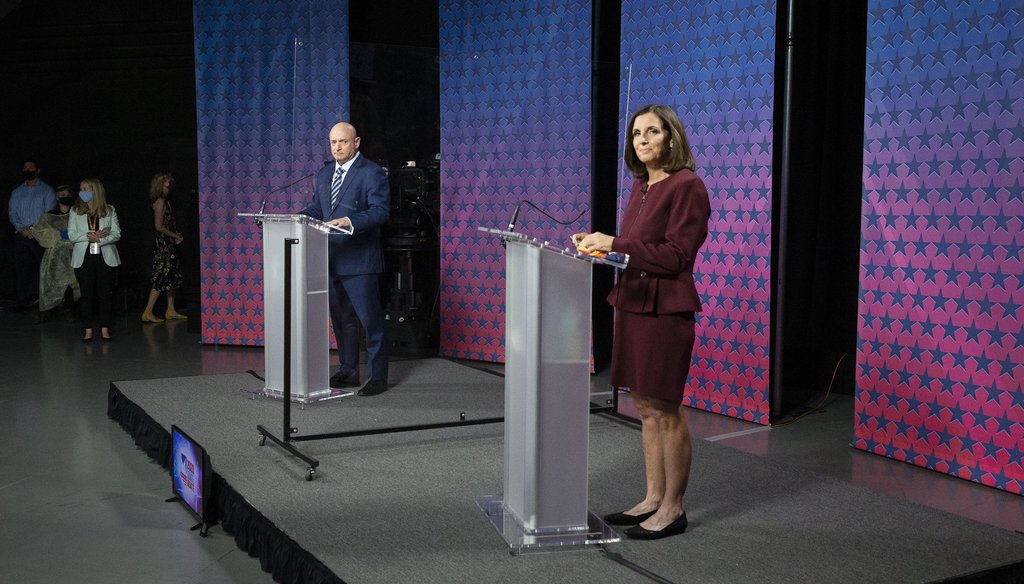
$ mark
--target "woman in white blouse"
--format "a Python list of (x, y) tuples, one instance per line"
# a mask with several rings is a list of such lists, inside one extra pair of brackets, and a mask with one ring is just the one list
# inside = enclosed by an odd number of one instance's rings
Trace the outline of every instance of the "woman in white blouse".
[[(98, 321), (102, 341), (112, 341), (110, 331), (114, 270), (121, 262), (115, 243), (120, 239), (120, 227), (114, 207), (107, 203), (105, 189), (98, 179), (90, 178), (80, 181), (79, 201), (69, 215), (68, 238), (74, 245), (72, 253), (72, 264), (81, 288), (80, 309), (83, 328), (83, 342), (91, 342), (94, 337), (94, 329)], [(95, 315), (94, 304), (98, 307), (98, 320)]]

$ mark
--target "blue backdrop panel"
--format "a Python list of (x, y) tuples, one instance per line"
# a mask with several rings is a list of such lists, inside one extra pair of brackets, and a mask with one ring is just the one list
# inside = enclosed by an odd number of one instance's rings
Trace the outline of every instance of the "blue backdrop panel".
[[(766, 425), (769, 421), (769, 328), (771, 241), (773, 114), (776, 1), (733, 0), (666, 3), (653, 0), (624, 0), (622, 4), (621, 93), (623, 132), (632, 112), (649, 103), (661, 103), (675, 108), (686, 128), (701, 176), (707, 185), (712, 205), (710, 232), (694, 271), (705, 309), (697, 318), (697, 340), (684, 404)], [(632, 178), (624, 168), (621, 175), (620, 213), (625, 206)]]
[[(505, 227), (519, 201), (527, 199), (561, 220), (569, 220), (589, 207), (591, 178), (591, 2), (442, 0), (440, 8), (441, 159), (441, 353), (446, 356), (492, 361), (504, 360), (504, 251), (495, 236), (477, 232), (478, 226)], [(567, 242), (569, 233), (589, 226), (589, 214), (572, 228), (559, 226), (528, 207), (523, 208), (516, 230), (541, 238)]]
[(858, 333), (855, 447), (1020, 494), (1024, 488), (1024, 313), (1021, 309), (1024, 298), (1024, 64), (1024, 1), (1012, 0), (973, 2), (870, 0), (869, 5), (860, 289)]
[(311, 198), (311, 179), (287, 189), (283, 187), (317, 170), (330, 155), (326, 134), (333, 123), (348, 116), (348, 4), (346, 0), (219, 0), (195, 0), (194, 7), (198, 132), (202, 293), (202, 341), (210, 344), (263, 345), (262, 243), (260, 227), (236, 217), (236, 212), (257, 211), (266, 197), (266, 212), (292, 212)]

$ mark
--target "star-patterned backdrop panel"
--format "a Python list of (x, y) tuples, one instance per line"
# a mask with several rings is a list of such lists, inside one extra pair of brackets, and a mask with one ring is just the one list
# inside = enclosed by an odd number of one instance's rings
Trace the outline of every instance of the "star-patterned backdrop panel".
[[(769, 333), (773, 128), (776, 1), (732, 0), (668, 3), (651, 0), (624, 0), (622, 4), (621, 83), (620, 98), (623, 133), (631, 113), (646, 104), (660, 103), (674, 108), (685, 126), (698, 166), (697, 171), (707, 186), (712, 206), (709, 234), (695, 265), (695, 279), (704, 305), (697, 317), (697, 339), (684, 400), (686, 405), (758, 423), (769, 424)], [(626, 204), (633, 178), (622, 165), (619, 214)]]
[(1024, 2), (1017, 0), (976, 1), (870, 0), (867, 51), (863, 202), (854, 447), (1019, 494), (1024, 486), (1024, 364), (1022, 258), (1024, 222)]
[(348, 116), (348, 3), (344, 0), (254, 0), (195, 0), (194, 5), (199, 168), (202, 293), (202, 342), (212, 344), (263, 345), (263, 257), (261, 229), (250, 219), (238, 218), (237, 212), (257, 212), (265, 199), (267, 213), (289, 213), (303, 207), (312, 196), (312, 178), (298, 180), (318, 170), (330, 154), (326, 136), (331, 124)]
[(559, 225), (524, 204), (515, 230), (535, 237), (560, 242), (589, 225), (591, 167), (591, 2), (577, 1), (554, 3), (532, 0), (442, 0), (440, 10), (441, 153), (442, 157), (441, 196), (440, 353), (445, 356), (497, 362), (504, 361), (505, 297), (505, 254), (497, 237), (479, 232), (478, 227), (506, 227), (519, 201), (528, 200), (562, 222), (584, 215), (573, 227)]

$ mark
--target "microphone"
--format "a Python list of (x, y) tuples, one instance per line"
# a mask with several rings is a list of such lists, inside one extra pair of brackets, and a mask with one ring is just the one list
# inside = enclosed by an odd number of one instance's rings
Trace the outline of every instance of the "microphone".
[[(516, 222), (522, 205), (528, 205), (536, 210), (555, 223), (561, 225), (571, 225), (583, 217), (586, 211), (582, 210), (575, 218), (569, 221), (562, 221), (557, 219), (530, 201), (528, 200), (521, 200), (516, 206), (512, 216), (507, 226), (505, 231), (510, 232), (514, 232)], [(506, 245), (506, 240), (503, 236), (501, 243), (504, 248)]]
[[(260, 215), (264, 214), (268, 198), (271, 195), (289, 188), (316, 175), (316, 171), (284, 186), (274, 189), (266, 193), (262, 200), (258, 213)], [(323, 166), (326, 166), (335, 161), (332, 160), (323, 160)], [(256, 226), (262, 226), (262, 221), (257, 217), (256, 222)]]
[[(267, 200), (265, 196), (261, 203), (258, 213), (259, 215), (263, 215), (264, 213), (265, 208)], [(257, 226), (262, 226), (262, 221), (258, 218), (257, 217), (256, 222)]]
[(510, 232), (514, 232), (516, 222), (521, 209), (522, 204), (527, 201), (520, 201), (516, 206), (513, 213), (511, 218), (507, 226), (506, 231)]
[(582, 218), (586, 211), (582, 210), (575, 218), (569, 221), (562, 221), (557, 219), (539, 207), (535, 204), (528, 200), (521, 200), (516, 206), (512, 216), (505, 230), (509, 232), (514, 232), (516, 222), (521, 208), (523, 204), (530, 206), (555, 223), (561, 225), (570, 225)]
[[(516, 222), (521, 209), (522, 204), (528, 202), (522, 199), (516, 206), (514, 210), (513, 214), (507, 226), (505, 231), (510, 232), (514, 232)], [(506, 241), (503, 237), (501, 243), (502, 247), (506, 247)]]

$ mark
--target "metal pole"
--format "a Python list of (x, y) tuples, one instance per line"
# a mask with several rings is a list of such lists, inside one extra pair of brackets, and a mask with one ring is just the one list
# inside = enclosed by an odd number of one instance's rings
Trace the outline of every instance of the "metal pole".
[(294, 238), (285, 238), (284, 242), (285, 248), (284, 266), (285, 278), (284, 301), (284, 403), (283, 428), (282, 438), (286, 443), (291, 440), (290, 412), (291, 402), (291, 359), (292, 325), (292, 247), (300, 242)]
[(776, 219), (778, 226), (778, 243), (776, 251), (775, 298), (773, 313), (774, 348), (773, 369), (771, 388), (772, 404), (772, 413), (777, 416), (782, 412), (784, 370), (783, 363), (783, 338), (785, 295), (785, 278), (787, 243), (788, 208), (790, 183), (792, 89), (794, 10), (794, 0), (788, 0), (785, 37), (785, 64), (783, 74), (782, 140), (780, 159), (779, 198), (779, 213)]

